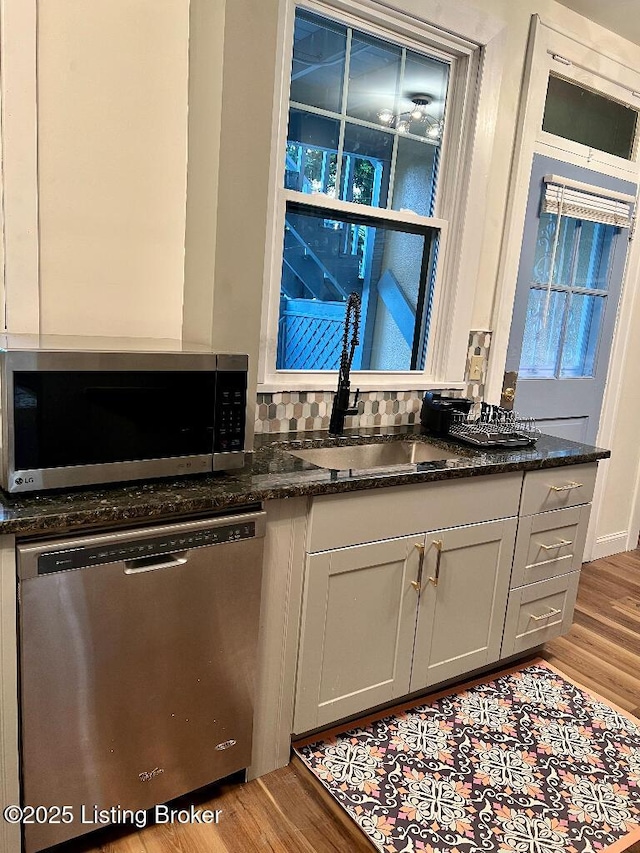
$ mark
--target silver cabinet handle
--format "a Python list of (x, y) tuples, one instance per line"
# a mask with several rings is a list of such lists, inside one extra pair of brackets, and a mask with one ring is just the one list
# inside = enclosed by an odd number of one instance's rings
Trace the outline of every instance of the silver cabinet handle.
[(547, 551), (553, 550), (572, 545), (574, 541), (562, 539), (558, 543), (546, 545), (538, 542), (540, 548)]
[(566, 484), (562, 486), (556, 486), (552, 485), (549, 487), (551, 491), (562, 492), (571, 490), (583, 487), (585, 485), (582, 483), (572, 482)]
[(438, 585), (440, 571), (441, 561), (442, 552), (444, 544), (442, 540), (434, 540), (432, 543), (437, 550), (437, 555), (436, 564), (435, 575), (429, 578), (429, 582), (436, 586)]
[(547, 613), (538, 616), (530, 615), (530, 619), (534, 621), (541, 621), (562, 613), (562, 609), (553, 609)]

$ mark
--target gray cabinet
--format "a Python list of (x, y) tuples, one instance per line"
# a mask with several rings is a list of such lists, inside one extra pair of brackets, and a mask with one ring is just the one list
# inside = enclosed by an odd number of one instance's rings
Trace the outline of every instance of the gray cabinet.
[(324, 551), (307, 555), (294, 729), (299, 734), (487, 664), (499, 658), (517, 520), (511, 518)]
[(562, 468), (530, 472), (525, 475), (505, 625), (501, 653), (502, 658), (524, 652), (569, 631), (572, 623), (593, 492), (597, 467), (595, 463)]
[(416, 609), (418, 594), (416, 590), (424, 534), (375, 542), (307, 555), (294, 730), (302, 732), (391, 700), (409, 692)]
[(460, 675), (499, 659), (517, 521), (514, 517), (497, 521), (443, 530), (427, 534), (410, 690), (415, 691)]
[(597, 465), (591, 464), (462, 480), (367, 491), (360, 494), (323, 496), (313, 499), (308, 517), (293, 732), (300, 734), (466, 674), (533, 647), (570, 628)]
[(294, 720), (294, 731), (299, 734), (355, 714), (491, 662), (499, 657), (515, 534), (517, 509), (522, 486), (522, 473), (472, 480), (456, 481), (313, 499), (307, 535)]

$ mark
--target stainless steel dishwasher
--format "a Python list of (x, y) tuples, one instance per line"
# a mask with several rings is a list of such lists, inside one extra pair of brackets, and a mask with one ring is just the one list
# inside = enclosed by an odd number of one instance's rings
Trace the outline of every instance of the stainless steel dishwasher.
[(18, 546), (23, 806), (72, 807), (73, 821), (24, 826), (25, 852), (31, 853), (102, 826), (81, 821), (99, 810), (149, 809), (250, 765), (254, 687), (265, 513), (256, 511), (220, 518)]

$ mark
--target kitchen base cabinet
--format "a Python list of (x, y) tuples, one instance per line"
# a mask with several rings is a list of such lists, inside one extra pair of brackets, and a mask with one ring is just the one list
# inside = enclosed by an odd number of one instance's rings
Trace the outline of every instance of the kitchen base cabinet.
[(294, 730), (300, 733), (386, 702), (409, 692), (417, 597), (416, 586), (424, 535), (387, 540), (312, 554), (307, 556)]
[(569, 631), (572, 623), (597, 467), (592, 463), (572, 467), (528, 472), (524, 479), (519, 521), (501, 656), (507, 657), (525, 652)]
[(516, 517), (498, 521), (438, 531), (427, 535), (418, 614), (410, 691), (416, 691), (484, 666), (499, 659), (517, 524)]
[(517, 520), (512, 518), (325, 551), (307, 555), (294, 731), (299, 734), (371, 708), (499, 659)]
[(306, 534), (305, 573), (293, 732), (298, 735), (466, 675), (505, 658), (520, 654), (570, 630), (597, 466), (591, 463), (465, 480), (367, 491), (361, 494), (323, 496), (312, 499)]

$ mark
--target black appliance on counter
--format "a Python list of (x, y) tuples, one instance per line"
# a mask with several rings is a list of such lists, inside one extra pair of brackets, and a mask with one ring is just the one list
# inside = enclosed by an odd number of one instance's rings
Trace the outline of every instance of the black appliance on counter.
[(541, 434), (533, 418), (523, 418), (514, 412), (483, 402), (470, 414), (474, 401), (467, 398), (442, 397), (442, 392), (427, 391), (423, 399), (421, 414), (421, 424), (425, 433), (443, 437), (484, 449), (522, 447), (534, 444)]
[(442, 396), (442, 392), (434, 391), (427, 391), (423, 398), (420, 420), (424, 430), (430, 434), (442, 436), (448, 435), (452, 422), (453, 413), (462, 413), (467, 414), (474, 402), (471, 398), (456, 398)]
[(0, 402), (2, 414), (2, 452), (0, 456), (0, 487), (11, 493), (163, 477), (172, 477), (238, 468), (244, 466), (248, 357), (244, 354), (214, 354), (205, 347), (163, 340), (87, 338), (8, 336), (0, 341)]

